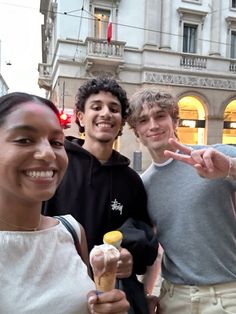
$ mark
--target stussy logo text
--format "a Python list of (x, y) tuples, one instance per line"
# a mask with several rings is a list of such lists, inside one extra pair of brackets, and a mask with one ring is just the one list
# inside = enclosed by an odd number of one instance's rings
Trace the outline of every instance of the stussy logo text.
[(121, 205), (115, 198), (115, 200), (111, 202), (111, 209), (114, 211), (119, 211), (120, 213), (120, 215), (122, 215), (123, 205)]

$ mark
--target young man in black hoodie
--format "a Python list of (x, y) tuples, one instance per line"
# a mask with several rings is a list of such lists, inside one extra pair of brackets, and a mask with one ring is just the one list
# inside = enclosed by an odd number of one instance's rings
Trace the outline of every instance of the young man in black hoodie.
[(76, 120), (80, 134), (85, 133), (85, 140), (69, 137), (64, 141), (69, 160), (68, 168), (63, 180), (53, 198), (44, 205), (44, 213), (51, 216), (58, 215), (71, 214), (85, 227), (89, 251), (96, 245), (101, 244), (105, 233), (112, 230), (120, 229), (124, 234), (124, 240), (121, 246), (128, 248), (121, 251), (121, 261), (116, 278), (122, 278), (121, 282), (131, 306), (130, 313), (141, 314), (148, 313), (143, 287), (137, 280), (135, 274), (140, 274), (146, 272), (146, 267), (152, 264), (155, 259), (157, 248), (157, 243), (145, 223), (150, 224), (146, 206), (147, 199), (143, 184), (138, 174), (129, 167), (130, 160), (113, 149), (114, 142), (121, 133), (127, 117), (129, 106), (126, 92), (119, 86), (115, 80), (105, 77), (100, 77), (88, 81), (79, 88), (76, 103)]

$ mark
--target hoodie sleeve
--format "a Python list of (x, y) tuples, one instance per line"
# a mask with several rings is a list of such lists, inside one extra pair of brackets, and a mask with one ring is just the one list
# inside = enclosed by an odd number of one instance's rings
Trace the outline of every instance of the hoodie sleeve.
[(145, 274), (147, 266), (151, 266), (154, 262), (157, 256), (158, 250), (158, 241), (156, 236), (153, 230), (149, 225), (142, 221), (133, 219), (134, 218), (129, 218), (119, 229), (123, 235), (122, 247), (125, 247), (132, 254), (134, 263), (133, 271), (137, 274)]
[(133, 179), (132, 186), (132, 190), (134, 193), (132, 196), (132, 214), (122, 225), (119, 229), (123, 234), (122, 247), (126, 248), (132, 254), (133, 258), (133, 266), (135, 274), (145, 274), (147, 266), (151, 266), (154, 262), (157, 256), (158, 250), (158, 241), (154, 232), (148, 212), (147, 207), (147, 195), (142, 181), (139, 175), (135, 172), (136, 173), (132, 173)]

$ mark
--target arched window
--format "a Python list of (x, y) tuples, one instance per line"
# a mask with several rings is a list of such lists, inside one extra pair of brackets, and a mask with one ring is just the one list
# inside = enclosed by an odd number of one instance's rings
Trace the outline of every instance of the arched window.
[(189, 144), (205, 144), (205, 137), (206, 139), (205, 132), (205, 112), (204, 108), (202, 104), (196, 97), (191, 96), (187, 96), (179, 99), (180, 118), (179, 125), (177, 133), (182, 143)]
[(222, 142), (225, 144), (236, 144), (236, 100), (232, 100), (227, 106), (224, 113), (224, 128)]

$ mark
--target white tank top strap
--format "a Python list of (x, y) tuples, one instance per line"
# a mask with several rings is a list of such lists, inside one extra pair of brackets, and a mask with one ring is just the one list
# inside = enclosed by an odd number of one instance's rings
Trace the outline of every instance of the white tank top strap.
[(80, 244), (81, 242), (81, 233), (80, 224), (78, 222), (72, 215), (69, 214), (65, 215), (60, 215), (65, 219), (71, 224), (75, 231), (78, 237)]

